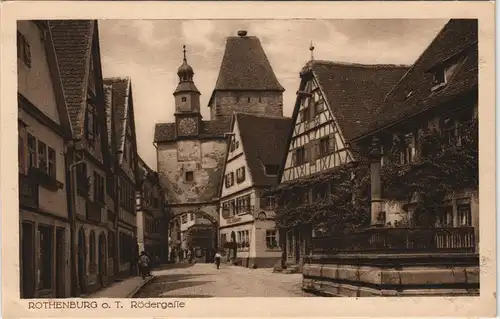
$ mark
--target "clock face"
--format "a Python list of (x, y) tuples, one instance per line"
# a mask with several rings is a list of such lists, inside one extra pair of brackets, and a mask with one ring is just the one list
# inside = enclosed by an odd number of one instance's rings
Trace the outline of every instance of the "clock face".
[(193, 118), (184, 118), (180, 120), (179, 124), (179, 128), (183, 135), (191, 135), (195, 133), (196, 129), (196, 120)]

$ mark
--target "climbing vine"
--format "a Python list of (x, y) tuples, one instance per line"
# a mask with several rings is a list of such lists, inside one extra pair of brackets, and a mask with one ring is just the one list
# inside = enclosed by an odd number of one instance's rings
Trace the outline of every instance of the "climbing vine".
[(400, 164), (397, 159), (400, 154), (401, 146), (399, 142), (395, 142), (387, 155), (387, 163), (382, 167), (381, 178), (384, 198), (412, 203), (416, 205), (412, 223), (416, 227), (434, 227), (437, 214), (447, 195), (459, 190), (470, 189), (478, 189), (478, 122), (474, 120), (471, 124), (461, 127), (459, 134), (455, 136), (445, 135), (436, 130), (428, 130), (419, 135), (416, 141), (416, 151), (417, 157), (409, 164)]
[[(411, 224), (417, 227), (431, 227), (435, 225), (437, 211), (447, 195), (459, 190), (478, 188), (478, 125), (477, 120), (468, 125), (462, 126), (456, 138), (451, 138), (435, 130), (429, 130), (421, 133), (416, 140), (416, 157), (408, 164), (400, 164), (399, 159), (403, 145), (399, 140), (394, 141), (391, 148), (384, 157), (384, 164), (381, 171), (382, 195), (385, 199), (415, 203), (416, 207)], [(282, 184), (271, 192), (277, 198), (276, 221), (280, 227), (288, 228), (298, 226), (303, 226), (326, 230), (328, 232), (348, 231), (368, 225), (370, 220), (370, 168), (367, 150), (357, 150), (360, 161), (355, 165), (345, 165), (324, 173)], [(328, 194), (313, 200), (304, 200), (304, 196), (312, 190), (319, 186), (329, 188)]]

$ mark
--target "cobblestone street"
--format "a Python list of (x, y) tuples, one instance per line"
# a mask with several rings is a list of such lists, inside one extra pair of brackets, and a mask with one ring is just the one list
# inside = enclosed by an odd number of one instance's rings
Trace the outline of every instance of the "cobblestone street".
[(236, 266), (222, 265), (218, 271), (214, 264), (196, 264), (187, 268), (180, 268), (161, 270), (154, 272), (155, 278), (145, 286), (135, 295), (135, 298), (147, 298), (176, 297), (180, 298), (191, 297), (308, 297), (313, 295), (303, 292), (300, 287), (301, 287), (302, 274), (291, 274), (273, 273), (271, 269), (250, 269)]

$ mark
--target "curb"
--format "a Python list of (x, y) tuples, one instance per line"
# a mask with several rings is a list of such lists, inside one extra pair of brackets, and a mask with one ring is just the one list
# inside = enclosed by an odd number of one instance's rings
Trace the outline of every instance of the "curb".
[(136, 293), (148, 283), (156, 277), (156, 276), (153, 275), (144, 281), (139, 285), (130, 293), (128, 294), (126, 298), (133, 298)]

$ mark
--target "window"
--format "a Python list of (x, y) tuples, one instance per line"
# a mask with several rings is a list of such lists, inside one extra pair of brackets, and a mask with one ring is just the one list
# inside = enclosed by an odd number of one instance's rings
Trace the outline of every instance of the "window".
[(247, 102), (250, 103), (251, 102), (251, 98), (249, 97), (248, 96)]
[(190, 212), (190, 219), (192, 222), (195, 218), (195, 216), (194, 212)]
[(299, 122), (309, 122), (310, 120), (310, 112), (308, 107), (307, 107), (303, 109), (299, 112)]
[(268, 164), (270, 165), (265, 165), (265, 174), (269, 176), (275, 176), (279, 173), (278, 172), (279, 165), (272, 165)]
[(48, 175), (55, 179), (56, 179), (56, 159), (55, 150), (49, 147), (48, 148)]
[(456, 128), (454, 119), (450, 117), (446, 118), (444, 118), (441, 122), (441, 132), (447, 147), (455, 144), (456, 140)]
[(120, 203), (123, 208), (129, 212), (134, 213), (135, 201), (135, 191), (133, 187), (125, 180), (124, 179), (120, 179), (119, 187), (120, 199)]
[(221, 240), (220, 238), (221, 242), (221, 246), (222, 245), (227, 242), (227, 234), (221, 234)]
[(234, 183), (234, 173), (232, 172), (230, 173), (225, 176), (225, 180), (226, 188), (231, 187)]
[(181, 217), (181, 221), (183, 225), (184, 224), (188, 222), (187, 218), (187, 214), (183, 214)]
[(266, 247), (269, 249), (274, 249), (278, 248), (278, 244), (277, 231), (275, 230), (266, 230)]
[(413, 133), (409, 133), (405, 135), (404, 135), (403, 139), (404, 138), (402, 147), (400, 155), (400, 163), (403, 164), (408, 164), (412, 163), (413, 159), (413, 151), (414, 139), (414, 135)]
[(258, 102), (261, 103), (262, 101), (262, 99), (259, 95)]
[(104, 177), (99, 174), (98, 172), (94, 171), (94, 181), (93, 185), (94, 191), (94, 199), (93, 197), (94, 202), (104, 203), (105, 202), (104, 191)]
[(295, 151), (295, 165), (298, 166), (303, 164), (306, 162), (305, 149), (303, 146), (302, 147), (296, 148)]
[(17, 55), (18, 57), (26, 66), (31, 67), (31, 53), (30, 46), (28, 42), (23, 34), (19, 32), (17, 32)]
[(245, 179), (245, 167), (240, 167), (242, 168), (237, 169), (236, 174), (236, 179), (238, 183), (240, 183), (244, 181)]
[(192, 171), (189, 171), (185, 172), (185, 180), (188, 182), (192, 182), (194, 179), (194, 172)]
[(245, 248), (249, 247), (249, 230), (246, 230), (242, 231), (238, 231), (237, 238), (237, 242), (238, 248)]
[(238, 141), (234, 139), (231, 141), (230, 150), (232, 152), (239, 148), (239, 141)]
[(37, 161), (36, 144), (36, 140), (34, 136), (28, 133), (28, 140), (27, 138), (28, 144), (28, 164), (29, 168), (33, 167), (37, 167)]
[(442, 208), (438, 215), (438, 227), (453, 227), (453, 206), (449, 205), (447, 205)]
[(461, 226), (472, 226), (472, 221), (471, 208), (470, 204), (463, 204), (457, 206), (457, 213), (458, 225)]
[(38, 143), (38, 167), (41, 171), (46, 172), (47, 172), (48, 168), (47, 167), (47, 151), (46, 144), (39, 140)]
[(87, 165), (86, 163), (82, 163), (78, 165), (77, 166), (76, 170), (77, 180), (77, 189), (80, 191), (84, 191), (88, 190), (88, 186), (89, 186), (88, 182), (87, 171)]
[(270, 196), (266, 197), (266, 207), (269, 208), (274, 208), (276, 203), (276, 198), (273, 196)]
[(19, 171), (23, 173), (24, 173), (25, 163), (26, 162), (25, 155), (25, 145), (24, 132), (23, 128), (19, 127), (18, 136), (18, 161)]
[(115, 175), (107, 175), (106, 178), (106, 192), (109, 196), (113, 197), (115, 193), (114, 176)]
[(95, 106), (92, 104), (91, 99), (89, 99), (87, 105), (86, 121), (87, 125), (86, 130), (86, 135), (88, 140), (92, 141), (96, 140), (98, 135), (99, 135), (98, 124)]
[(40, 288), (45, 289), (52, 289), (53, 252), (53, 227), (40, 225), (39, 227), (40, 245)]
[(433, 84), (436, 86), (444, 84), (446, 79), (445, 78), (445, 74), (444, 69), (439, 69), (433, 73)]
[(321, 157), (325, 156), (330, 153), (330, 143), (328, 135), (327, 137), (320, 138), (320, 145), (319, 149), (320, 155)]
[(236, 213), (240, 214), (241, 213), (246, 213), (251, 211), (251, 198), (250, 193), (249, 195), (245, 195), (240, 197), (236, 199)]
[(186, 102), (187, 100), (187, 98), (185, 97), (183, 97), (181, 98), (182, 102)]

